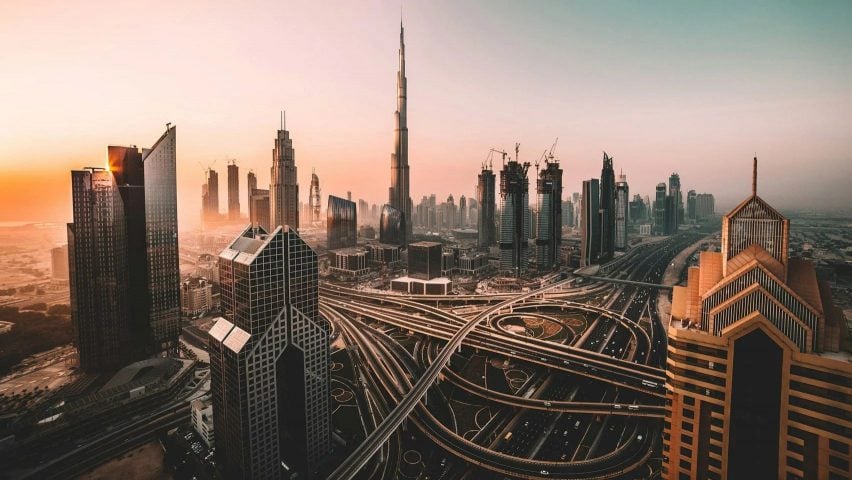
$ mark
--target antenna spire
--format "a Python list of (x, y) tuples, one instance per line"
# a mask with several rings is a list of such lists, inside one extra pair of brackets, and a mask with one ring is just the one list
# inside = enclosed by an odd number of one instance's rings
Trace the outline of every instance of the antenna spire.
[(756, 196), (757, 182), (757, 158), (756, 154), (753, 160), (753, 169), (752, 190), (752, 194)]

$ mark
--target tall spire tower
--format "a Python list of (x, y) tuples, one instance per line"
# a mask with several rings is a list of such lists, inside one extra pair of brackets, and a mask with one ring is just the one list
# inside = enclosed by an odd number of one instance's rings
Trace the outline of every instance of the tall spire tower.
[(285, 113), (281, 111), (281, 127), (277, 132), (273, 152), (273, 163), (271, 171), (270, 197), (272, 221), (272, 227), (288, 225), (296, 231), (299, 227), (299, 220), (297, 170), (295, 164), (295, 158), (292, 140), (289, 133), (285, 128)]
[(405, 73), (405, 58), (404, 29), (401, 21), (400, 28), (399, 68), (397, 79), (397, 109), (395, 113), (395, 137), (394, 152), (391, 158), (391, 185), (389, 189), (389, 205), (403, 213), (403, 230), (406, 234), (403, 242), (405, 246), (412, 237), (411, 206), (409, 183), (407, 110), (407, 81)]

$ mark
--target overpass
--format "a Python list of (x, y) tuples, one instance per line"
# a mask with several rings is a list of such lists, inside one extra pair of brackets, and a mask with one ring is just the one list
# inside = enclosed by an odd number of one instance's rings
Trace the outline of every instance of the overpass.
[(465, 338), (479, 323), (493, 313), (504, 307), (565, 284), (568, 281), (561, 281), (537, 290), (532, 291), (504, 301), (484, 311), (469, 321), (450, 338), (445, 346), (437, 355), (434, 362), (429, 366), (407, 394), (403, 396), (398, 404), (373, 432), (332, 472), (329, 478), (344, 480), (351, 480), (364, 466), (417, 406), (437, 379)]
[(672, 286), (652, 283), (631, 280), (591, 275), (575, 274), (581, 277), (599, 282), (616, 283), (664, 290), (672, 290)]

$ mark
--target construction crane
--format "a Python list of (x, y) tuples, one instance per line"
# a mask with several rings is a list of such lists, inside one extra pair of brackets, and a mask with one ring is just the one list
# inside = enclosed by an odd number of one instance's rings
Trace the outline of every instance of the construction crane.
[(217, 160), (214, 160), (211, 162), (206, 166), (199, 161), (198, 160), (199, 167), (200, 165), (205, 173), (211, 170), (212, 170), (212, 168), (215, 164)]
[(549, 151), (546, 158), (547, 160), (552, 162), (553, 161), (555, 157), (554, 158), (553, 152), (558, 142), (559, 138), (557, 136)]
[[(491, 164), (493, 154), (498, 153), (502, 155), (503, 166), (504, 165), (505, 165), (506, 158), (508, 154), (508, 153), (504, 151), (491, 148), (489, 151), (488, 157), (486, 158), (486, 162), (488, 162), (488, 165), (489, 169), (492, 169), (492, 162)], [(484, 168), (484, 163), (483, 166)]]

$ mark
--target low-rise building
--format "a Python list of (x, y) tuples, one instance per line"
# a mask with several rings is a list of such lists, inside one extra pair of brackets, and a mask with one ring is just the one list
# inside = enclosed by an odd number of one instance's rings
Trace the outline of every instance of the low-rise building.
[(474, 276), (482, 274), (489, 269), (489, 263), (487, 254), (480, 252), (468, 252), (461, 255), (458, 259), (458, 263), (456, 266), (456, 271), (462, 275)]
[(334, 274), (356, 277), (360, 277), (369, 273), (368, 255), (366, 249), (355, 247), (350, 248), (344, 248), (331, 251), (331, 262), (330, 271)]
[(429, 280), (418, 279), (406, 276), (391, 280), (391, 290), (393, 291), (418, 295), (448, 295), (452, 290), (452, 282), (449, 278), (443, 277), (434, 278)]
[(378, 243), (366, 245), (367, 257), (369, 265), (382, 266), (386, 266), (390, 268), (394, 268), (400, 265), (401, 261), (400, 254), (400, 246)]
[(194, 429), (206, 444), (208, 448), (213, 448), (215, 444), (214, 439), (213, 406), (209, 399), (197, 399), (191, 402), (191, 422)]
[(181, 295), (181, 311), (184, 315), (193, 317), (205, 314), (214, 307), (213, 303), (212, 284), (207, 279), (201, 278), (190, 278), (181, 283), (180, 289)]

